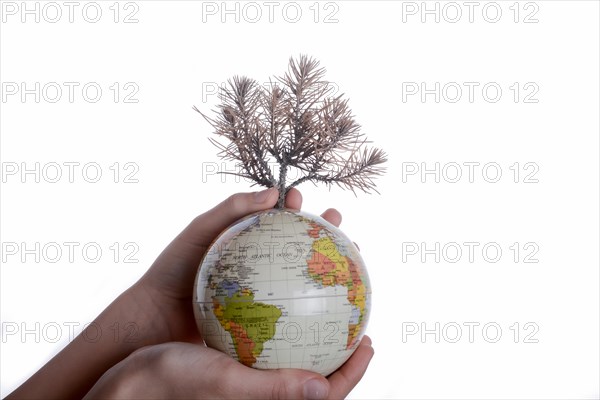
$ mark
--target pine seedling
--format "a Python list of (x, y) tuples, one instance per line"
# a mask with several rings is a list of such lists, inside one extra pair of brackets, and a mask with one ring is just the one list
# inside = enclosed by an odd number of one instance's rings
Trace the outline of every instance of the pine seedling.
[[(284, 208), (285, 196), (290, 189), (304, 182), (323, 183), (330, 187), (334, 185), (354, 191), (359, 189), (367, 193), (376, 191), (373, 179), (385, 171), (386, 154), (383, 150), (367, 146), (368, 142), (354, 118), (343, 95), (331, 96), (333, 86), (324, 80), (325, 69), (319, 67), (319, 62), (302, 54), (298, 59), (290, 58), (287, 72), (268, 85), (259, 85), (255, 80), (242, 76), (234, 76), (222, 90), (221, 104), (213, 111), (214, 117), (207, 116), (194, 107), (211, 125), (219, 138), (225, 139), (225, 143), (213, 138), (208, 139), (219, 149), (218, 156), (227, 161), (234, 161), (239, 168), (238, 172), (221, 172), (240, 176), (264, 187), (277, 187), (279, 191), (278, 208)], [(293, 181), (287, 178), (295, 172)]]

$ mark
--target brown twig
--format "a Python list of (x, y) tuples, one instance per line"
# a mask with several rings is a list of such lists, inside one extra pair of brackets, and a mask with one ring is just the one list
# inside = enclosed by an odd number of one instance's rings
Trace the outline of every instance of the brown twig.
[[(325, 72), (314, 59), (301, 55), (297, 60), (290, 58), (287, 72), (267, 87), (260, 86), (252, 79), (235, 76), (223, 90), (223, 101), (214, 112), (217, 116), (210, 118), (194, 107), (213, 127), (216, 135), (228, 140), (228, 144), (223, 144), (215, 139), (209, 139), (218, 149), (221, 158), (238, 162), (242, 170), (235, 174), (249, 179), (262, 186), (278, 188), (280, 194), (277, 207), (284, 208), (285, 196), (290, 189), (306, 181), (319, 182), (352, 190), (359, 189), (365, 192), (376, 191), (373, 179), (385, 172), (386, 153), (380, 149), (366, 147), (367, 142), (348, 106), (348, 100), (340, 96), (330, 97), (331, 85), (323, 79)], [(295, 168), (305, 174), (287, 185), (287, 174), (290, 168)], [(275, 162), (279, 167), (279, 174), (276, 179), (268, 165)]]

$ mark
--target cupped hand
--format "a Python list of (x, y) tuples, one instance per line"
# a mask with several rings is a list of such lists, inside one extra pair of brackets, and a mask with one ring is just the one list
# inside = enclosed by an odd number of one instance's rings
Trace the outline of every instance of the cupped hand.
[(197, 344), (174, 342), (145, 347), (137, 351), (106, 372), (87, 395), (85, 399), (103, 398), (188, 399), (343, 399), (361, 379), (373, 354), (370, 337), (364, 336), (358, 348), (347, 362), (327, 379), (316, 373), (298, 369), (260, 370), (247, 367), (219, 351)]
[[(86, 397), (188, 398), (344, 398), (361, 379), (373, 355), (370, 337), (366, 336), (350, 359), (326, 379), (319, 374), (303, 370), (287, 369), (262, 371), (246, 367), (229, 356), (205, 346), (197, 330), (193, 312), (192, 299), (195, 276), (203, 256), (219, 233), (239, 219), (251, 213), (272, 208), (278, 199), (277, 189), (269, 189), (261, 192), (235, 194), (209, 211), (195, 218), (166, 248), (143, 277), (120, 297), (112, 306), (120, 308), (123, 315), (129, 315), (137, 325), (137, 350), (106, 372)], [(300, 210), (302, 203), (300, 191), (292, 189), (286, 197), (286, 207)], [(328, 209), (321, 216), (337, 227), (341, 222), (341, 215), (336, 209)]]
[[(199, 334), (195, 323), (192, 300), (195, 275), (202, 259), (212, 242), (225, 228), (246, 215), (271, 208), (276, 204), (278, 193), (276, 189), (269, 189), (262, 192), (235, 194), (209, 211), (195, 218), (164, 250), (143, 277), (108, 306), (93, 322), (95, 340), (89, 340), (85, 330), (23, 384), (6, 398), (80, 398), (111, 397), (146, 398), (150, 397), (173, 398), (264, 398), (344, 398), (362, 377), (373, 355), (370, 338), (365, 337), (351, 358), (327, 379), (313, 372), (289, 369), (260, 371), (249, 368), (226, 355), (205, 346)], [(293, 188), (287, 196), (286, 207), (300, 209), (302, 201), (300, 193)], [(135, 330), (124, 340), (117, 340), (111, 333), (115, 327), (131, 327)], [(341, 221), (341, 216), (335, 209), (329, 209), (321, 215), (337, 227)]]

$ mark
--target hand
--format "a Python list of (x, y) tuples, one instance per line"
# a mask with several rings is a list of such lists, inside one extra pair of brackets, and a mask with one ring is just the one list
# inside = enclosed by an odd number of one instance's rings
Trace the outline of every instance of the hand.
[[(195, 275), (202, 258), (215, 237), (236, 220), (251, 213), (272, 208), (276, 203), (279, 194), (275, 188), (255, 193), (235, 194), (209, 211), (195, 218), (165, 249), (142, 278), (122, 294), (97, 317), (93, 324), (103, 332), (109, 332), (115, 323), (124, 326), (133, 324), (136, 329), (134, 339), (117, 343), (108, 334), (93, 343), (85, 340), (85, 335), (80, 335), (7, 398), (67, 398), (82, 397), (98, 382), (90, 396), (100, 393), (107, 394), (106, 390), (111, 387), (123, 389), (118, 379), (129, 376), (141, 365), (133, 380), (127, 379), (129, 383), (141, 382), (142, 387), (132, 387), (151, 390), (157, 395), (162, 393), (156, 389), (170, 390), (168, 397), (176, 396), (180, 386), (196, 396), (200, 389), (215, 396), (219, 393), (242, 395), (247, 393), (243, 387), (250, 388), (244, 377), (260, 383), (255, 390), (271, 390), (272, 396), (287, 395), (298, 398), (305, 383), (313, 379), (323, 384), (331, 398), (345, 397), (362, 377), (373, 354), (369, 338), (365, 339), (352, 357), (327, 380), (320, 375), (300, 370), (258, 371), (246, 367), (225, 355), (205, 347), (196, 327), (193, 311), (192, 298)], [(286, 197), (286, 207), (300, 209), (302, 202), (301, 193), (292, 188)], [(341, 221), (341, 214), (330, 208), (321, 215), (337, 227)], [(154, 386), (165, 373), (168, 378), (175, 376), (169, 371), (179, 371), (178, 378), (169, 384), (163, 381), (161, 389)], [(222, 371), (211, 365), (197, 365), (205, 360), (214, 360)], [(223, 382), (240, 391), (228, 392), (223, 387)], [(183, 351), (187, 357), (178, 356)], [(190, 371), (199, 371), (191, 376)], [(217, 376), (223, 380), (213, 380)]]
[(370, 337), (364, 336), (358, 348), (347, 362), (327, 379), (318, 374), (298, 369), (260, 370), (247, 367), (225, 354), (202, 345), (176, 342), (167, 343), (146, 347), (134, 353), (105, 373), (84, 399), (102, 398), (187, 399), (338, 399), (344, 398), (361, 379), (373, 354)]
[[(351, 358), (337, 371), (327, 379), (318, 374), (303, 370), (287, 369), (264, 371), (248, 368), (225, 354), (204, 346), (197, 331), (192, 308), (192, 297), (194, 278), (202, 257), (214, 239), (221, 231), (241, 217), (256, 211), (272, 208), (277, 199), (277, 190), (268, 190), (260, 193), (240, 194), (235, 195), (208, 212), (196, 218), (163, 252), (150, 269), (131, 290), (137, 292), (136, 313), (144, 318), (138, 324), (145, 327), (144, 341), (165, 343), (146, 347), (138, 350), (104, 374), (86, 397), (119, 398), (305, 398), (344, 398), (361, 379), (373, 354), (370, 338), (365, 337)], [(300, 193), (294, 189), (287, 196), (286, 207), (300, 209), (302, 201)], [(336, 210), (329, 209), (322, 216), (338, 227), (342, 218)], [(173, 341), (184, 341), (196, 343), (178, 343)]]

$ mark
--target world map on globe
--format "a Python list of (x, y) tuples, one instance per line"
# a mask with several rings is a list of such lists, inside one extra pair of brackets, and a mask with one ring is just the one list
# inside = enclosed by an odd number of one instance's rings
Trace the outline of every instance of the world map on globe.
[(202, 262), (195, 282), (194, 307), (198, 328), (207, 345), (230, 355), (245, 365), (262, 369), (285, 368), (303, 368), (327, 375), (339, 368), (351, 355), (358, 345), (367, 325), (371, 303), (371, 287), (364, 263), (354, 244), (337, 228), (320, 217), (296, 210), (274, 209), (253, 214), (232, 225), (219, 236), (207, 252)]

